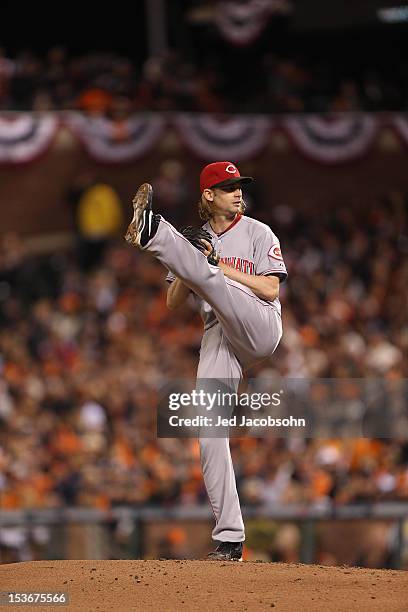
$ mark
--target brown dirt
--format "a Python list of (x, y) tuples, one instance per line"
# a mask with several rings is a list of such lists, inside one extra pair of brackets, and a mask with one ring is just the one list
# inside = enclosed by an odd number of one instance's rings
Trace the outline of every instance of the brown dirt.
[[(22, 610), (31, 609), (38, 612), (54, 610), (80, 610), (85, 612), (142, 611), (219, 611), (227, 608), (239, 611), (275, 610), (279, 612), (377, 612), (405, 612), (408, 608), (408, 572), (402, 571), (292, 564), (261, 563), (257, 562), (227, 563), (200, 561), (158, 561), (148, 560), (80, 561), (34, 561), (0, 566), (0, 591), (69, 592), (69, 606), (17, 606)], [(0, 606), (3, 611), (18, 609), (14, 606)]]

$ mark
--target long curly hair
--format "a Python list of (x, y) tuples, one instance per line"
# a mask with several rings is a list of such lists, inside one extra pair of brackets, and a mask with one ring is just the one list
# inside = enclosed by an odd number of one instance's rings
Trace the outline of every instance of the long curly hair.
[[(198, 209), (199, 215), (202, 220), (206, 222), (210, 220), (212, 216), (211, 202), (207, 200), (203, 193), (198, 203)], [(246, 207), (245, 201), (241, 198), (241, 206), (238, 214), (244, 214)]]

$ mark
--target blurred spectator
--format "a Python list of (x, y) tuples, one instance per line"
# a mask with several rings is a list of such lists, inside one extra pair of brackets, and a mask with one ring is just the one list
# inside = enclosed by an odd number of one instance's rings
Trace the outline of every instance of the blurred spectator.
[(9, 103), (9, 93), (10, 81), (12, 77), (15, 67), (14, 62), (7, 57), (4, 49), (0, 47), (0, 109), (4, 109), (8, 107)]
[(82, 91), (76, 102), (76, 107), (80, 110), (82, 110), (94, 115), (99, 115), (108, 114), (111, 108), (113, 100), (112, 95), (107, 91), (101, 88), (94, 87), (90, 87), (83, 91)]
[(88, 269), (99, 264), (109, 241), (118, 236), (123, 224), (123, 213), (119, 197), (112, 187), (96, 180), (91, 174), (85, 173), (77, 178), (68, 193), (67, 200), (73, 211), (74, 226), (77, 234), (79, 260), (81, 268)]
[[(15, 58), (8, 58), (4, 50), (0, 50), (0, 108), (12, 110), (30, 110), (77, 109), (97, 115), (111, 115), (123, 100), (127, 100), (126, 114), (137, 111), (194, 111), (219, 113), (232, 112), (319, 112), (373, 110), (406, 110), (408, 102), (407, 78), (408, 64), (403, 56), (391, 65), (377, 66), (374, 59), (360, 68), (358, 64), (351, 73), (346, 64), (341, 68), (332, 66), (329, 57), (322, 57), (317, 61), (312, 57), (269, 53), (260, 49), (256, 57), (252, 56), (247, 61), (233, 62), (230, 70), (225, 70), (225, 61), (232, 61), (228, 56), (218, 55), (209, 44), (203, 57), (186, 61), (184, 54), (174, 48), (159, 57), (151, 57), (140, 67), (128, 58), (111, 53), (98, 52), (71, 58), (64, 47), (52, 47), (43, 60), (29, 50), (20, 51)], [(248, 77), (244, 81), (236, 70), (238, 64)]]
[(171, 559), (184, 559), (189, 558), (189, 552), (187, 544), (187, 537), (185, 531), (180, 527), (173, 527), (169, 529), (165, 535), (160, 541), (158, 545), (158, 558)]

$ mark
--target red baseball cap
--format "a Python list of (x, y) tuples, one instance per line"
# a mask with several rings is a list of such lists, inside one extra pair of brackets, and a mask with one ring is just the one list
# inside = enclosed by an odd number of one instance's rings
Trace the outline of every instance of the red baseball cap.
[(252, 177), (241, 176), (237, 167), (232, 163), (228, 161), (222, 161), (209, 164), (204, 167), (200, 175), (200, 186), (201, 194), (206, 189), (214, 187), (223, 187), (237, 182), (248, 183), (253, 181)]

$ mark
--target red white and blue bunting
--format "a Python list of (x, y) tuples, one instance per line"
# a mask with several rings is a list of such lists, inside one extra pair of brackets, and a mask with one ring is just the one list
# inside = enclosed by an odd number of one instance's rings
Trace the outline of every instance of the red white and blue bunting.
[(69, 128), (74, 137), (81, 142), (88, 154), (95, 162), (120, 164), (136, 160), (148, 154), (158, 144), (166, 129), (173, 128), (184, 145), (203, 161), (213, 161), (217, 159), (248, 160), (260, 153), (271, 142), (273, 130), (277, 128), (282, 129), (295, 148), (308, 159), (325, 164), (335, 164), (351, 161), (367, 153), (372, 146), (380, 128), (392, 126), (403, 142), (408, 146), (408, 113), (374, 115), (359, 113), (336, 114), (331, 116), (309, 115), (285, 116), (255, 115), (236, 115), (222, 116), (194, 113), (180, 113), (172, 115), (148, 114), (137, 114), (122, 122), (114, 122), (108, 119), (73, 112), (65, 115), (62, 121), (53, 113), (41, 114), (17, 113), (0, 115), (0, 164), (18, 164), (33, 161), (50, 149), (61, 125)]
[(222, 36), (230, 43), (239, 46), (245, 46), (250, 44), (257, 39), (267, 24), (270, 17), (275, 14), (284, 14), (292, 11), (292, 6), (290, 0), (242, 0), (238, 2), (235, 0), (226, 0), (218, 3), (215, 9), (214, 21)]
[(181, 139), (197, 156), (206, 160), (223, 159), (234, 159), (242, 161), (249, 159), (257, 155), (269, 143), (272, 121), (268, 116), (258, 115), (232, 115), (221, 119), (209, 114), (179, 114), (174, 117), (174, 122)]
[(16, 164), (29, 162), (37, 158), (48, 151), (52, 144), (57, 133), (59, 123), (56, 117), (51, 114), (36, 116), (26, 113), (22, 114), (6, 115), (0, 117), (0, 164)]
[(89, 155), (96, 161), (104, 163), (124, 163), (133, 161), (149, 153), (158, 142), (162, 135), (165, 122), (164, 118), (160, 115), (145, 114), (134, 116), (124, 121), (115, 122), (103, 117), (91, 117), (77, 113), (70, 113), (66, 116), (65, 123), (80, 141)]
[(330, 117), (316, 116), (318, 115), (290, 117), (284, 119), (284, 128), (289, 137), (300, 152), (312, 160), (327, 164), (334, 164), (352, 160), (366, 153), (371, 146), (377, 134), (379, 127), (379, 121), (374, 116), (359, 114), (338, 114)]
[(404, 114), (400, 113), (394, 115), (391, 120), (394, 128), (399, 136), (406, 146), (408, 146), (408, 113)]

